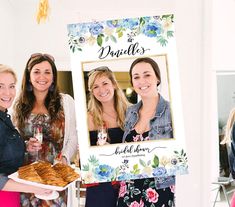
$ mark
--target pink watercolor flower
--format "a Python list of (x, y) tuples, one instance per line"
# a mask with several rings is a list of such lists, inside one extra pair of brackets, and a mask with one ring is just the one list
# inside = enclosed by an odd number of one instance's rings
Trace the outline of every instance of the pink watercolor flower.
[(137, 136), (133, 136), (133, 141), (136, 142), (141, 140), (141, 135), (135, 135)]
[(142, 200), (141, 199), (139, 204), (137, 201), (132, 202), (129, 207), (144, 207), (144, 204)]
[(170, 188), (172, 193), (175, 193), (175, 185), (171, 185)]
[(127, 187), (125, 182), (120, 182), (119, 196), (120, 197), (125, 197), (123, 196), (127, 193), (126, 192)]
[(146, 191), (147, 195), (147, 200), (152, 203), (156, 203), (158, 200), (159, 195), (154, 189), (150, 188), (149, 187)]

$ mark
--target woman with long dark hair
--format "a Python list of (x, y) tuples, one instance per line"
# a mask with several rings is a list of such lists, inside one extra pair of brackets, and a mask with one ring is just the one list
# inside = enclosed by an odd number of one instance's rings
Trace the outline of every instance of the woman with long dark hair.
[[(58, 161), (69, 164), (72, 157), (75, 153), (77, 149), (77, 137), (75, 121), (75, 112), (74, 101), (71, 96), (59, 92), (57, 81), (57, 70), (54, 58), (48, 54), (34, 53), (31, 56), (27, 62), (24, 73), (20, 95), (15, 105), (14, 119), (22, 137), (28, 142), (28, 163), (34, 162), (38, 159), (47, 161), (53, 164), (56, 161)], [(67, 202), (67, 191), (63, 191), (58, 199), (45, 202), (31, 195), (21, 194), (21, 206), (48, 206), (48, 202), (52, 205), (66, 206)], [(34, 131), (39, 128), (43, 135), (43, 139), (42, 143), (35, 138)], [(39, 152), (35, 154), (35, 150)]]

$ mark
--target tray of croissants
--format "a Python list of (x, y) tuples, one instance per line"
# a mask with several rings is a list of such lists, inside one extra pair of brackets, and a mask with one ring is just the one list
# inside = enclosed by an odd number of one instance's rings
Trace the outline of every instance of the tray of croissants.
[(43, 161), (39, 161), (28, 165), (27, 165), (20, 167), (18, 171), (8, 176), (10, 178), (18, 182), (22, 183), (36, 186), (48, 189), (59, 191), (65, 190), (70, 184), (77, 180), (79, 180), (80, 176), (78, 172), (73, 168), (68, 165), (62, 163), (58, 163), (54, 165), (51, 165), (51, 163)]

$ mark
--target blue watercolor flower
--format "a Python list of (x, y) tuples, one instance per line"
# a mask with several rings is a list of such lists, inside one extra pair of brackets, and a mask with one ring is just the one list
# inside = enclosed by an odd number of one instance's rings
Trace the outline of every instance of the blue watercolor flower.
[(138, 26), (139, 24), (139, 19), (137, 18), (133, 18), (135, 19), (124, 19), (122, 22), (122, 26), (125, 28), (131, 29), (131, 30)]
[(92, 25), (91, 23), (89, 30), (92, 35), (98, 35), (102, 33), (104, 28), (102, 24), (98, 23), (93, 23)]
[(106, 21), (107, 26), (111, 28), (116, 28), (120, 26), (120, 24), (118, 20), (110, 20)]
[(77, 24), (70, 24), (67, 26), (69, 33), (69, 35), (75, 36), (79, 35), (79, 25)]
[(69, 35), (78, 36), (80, 36), (82, 34), (86, 34), (88, 32), (88, 28), (86, 23), (84, 24), (70, 24), (67, 26), (69, 33)]
[(124, 173), (120, 174), (117, 178), (117, 180), (129, 180), (133, 178), (133, 176), (131, 174), (127, 173)]
[(145, 24), (142, 30), (144, 31), (142, 31), (146, 36), (151, 37), (156, 37), (161, 34), (161, 25), (158, 23), (157, 22), (153, 23)]
[(150, 176), (146, 173), (141, 173), (143, 174), (139, 174), (136, 176), (139, 180), (140, 179), (148, 178)]
[(153, 176), (157, 177), (164, 176), (167, 174), (167, 170), (163, 167), (158, 167), (154, 169), (153, 172)]
[(85, 23), (81, 24), (79, 24), (79, 28), (78, 29), (80, 34), (86, 34), (88, 31), (88, 25)]
[(176, 175), (177, 171), (177, 168), (175, 167), (173, 167), (169, 169), (168, 170), (167, 174), (170, 175)]
[(179, 166), (179, 168), (178, 173), (181, 174), (187, 174), (188, 172), (188, 167), (186, 166)]
[(181, 165), (177, 165), (175, 166), (171, 167), (173, 168), (168, 169), (168, 175), (185, 174), (189, 173), (188, 172), (188, 167), (186, 166)]
[(101, 181), (102, 180), (111, 180), (111, 179), (113, 175), (114, 169), (108, 165), (104, 164), (105, 165), (100, 165), (97, 167), (96, 167), (94, 171), (95, 175), (96, 178)]

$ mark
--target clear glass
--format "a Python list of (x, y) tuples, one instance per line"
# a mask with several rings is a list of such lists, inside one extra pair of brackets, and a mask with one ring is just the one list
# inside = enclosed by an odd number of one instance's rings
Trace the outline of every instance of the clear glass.
[[(38, 142), (42, 144), (43, 140), (43, 135), (42, 128), (43, 130), (42, 126), (37, 126), (34, 128), (34, 132), (33, 137), (36, 138)], [(36, 154), (36, 161), (40, 160), (39, 159), (39, 151), (37, 151)]]

